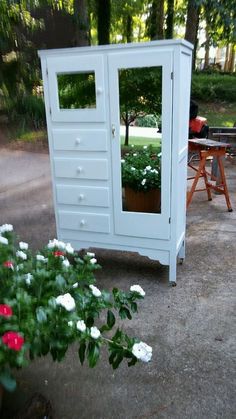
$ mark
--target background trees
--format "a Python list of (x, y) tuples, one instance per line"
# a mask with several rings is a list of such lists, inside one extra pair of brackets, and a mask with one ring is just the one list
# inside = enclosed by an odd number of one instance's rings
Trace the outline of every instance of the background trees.
[[(236, 15), (235, 0), (175, 0), (121, 0), (117, 1), (113, 0), (0, 0), (0, 111), (7, 112), (11, 119), (17, 118), (22, 121), (30, 122), (37, 128), (44, 120), (44, 110), (42, 97), (40, 69), (37, 54), (37, 49), (78, 46), (126, 42), (138, 42), (159, 39), (168, 39), (174, 37), (183, 37), (194, 44), (193, 69), (198, 65), (196, 58), (198, 50), (202, 45), (205, 49), (205, 61), (203, 66), (205, 70), (216, 68), (209, 58), (210, 46), (225, 47), (225, 61), (220, 70), (231, 72), (235, 72), (236, 28)], [(199, 31), (205, 30), (205, 38), (199, 37)]]

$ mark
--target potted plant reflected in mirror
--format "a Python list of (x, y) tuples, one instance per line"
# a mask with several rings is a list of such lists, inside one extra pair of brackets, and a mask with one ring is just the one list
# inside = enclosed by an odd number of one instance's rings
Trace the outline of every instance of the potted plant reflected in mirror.
[(145, 146), (142, 148), (134, 148), (134, 146), (130, 152), (124, 154), (123, 158), (121, 160), (122, 182), (122, 188), (124, 188), (123, 210), (127, 211), (151, 213), (161, 213), (161, 154), (160, 149), (157, 149), (151, 146)]

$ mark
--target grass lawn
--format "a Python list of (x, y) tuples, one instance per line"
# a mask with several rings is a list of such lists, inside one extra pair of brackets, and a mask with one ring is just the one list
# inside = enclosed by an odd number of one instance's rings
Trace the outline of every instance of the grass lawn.
[[(129, 145), (141, 146), (148, 145), (146, 146), (151, 145), (154, 147), (160, 147), (161, 141), (158, 139), (146, 137), (142, 137), (130, 136), (129, 139)], [(125, 136), (121, 135), (121, 144), (124, 145), (124, 137)]]
[(207, 118), (209, 126), (214, 127), (212, 126), (219, 127), (232, 127), (236, 121), (236, 103), (213, 102), (209, 103), (205, 102), (198, 102), (199, 110), (198, 115)]

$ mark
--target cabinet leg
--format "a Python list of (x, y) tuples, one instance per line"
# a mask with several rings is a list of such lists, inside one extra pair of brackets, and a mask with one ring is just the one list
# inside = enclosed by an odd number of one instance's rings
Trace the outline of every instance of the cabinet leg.
[(179, 250), (178, 256), (178, 260), (180, 264), (182, 264), (185, 258), (185, 240), (183, 240), (182, 244)]
[(169, 282), (170, 286), (176, 286), (176, 277), (177, 271), (176, 260), (176, 256), (172, 257), (170, 255), (169, 275)]

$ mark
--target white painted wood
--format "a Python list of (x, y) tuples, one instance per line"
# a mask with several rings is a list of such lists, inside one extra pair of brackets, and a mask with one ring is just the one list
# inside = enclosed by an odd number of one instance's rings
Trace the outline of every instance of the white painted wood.
[[(168, 40), (136, 44), (99, 46), (43, 51), (39, 53), (41, 57), (49, 143), (57, 233), (59, 239), (70, 241), (75, 248), (98, 247), (138, 252), (169, 266), (169, 281), (176, 282), (176, 258), (185, 256), (185, 224), (186, 170), (191, 64), (191, 53), (192, 45), (182, 40)], [(117, 134), (119, 130), (119, 105), (117, 73), (119, 68), (145, 67), (150, 66), (161, 66), (163, 70), (162, 95), (162, 207), (161, 214), (121, 213), (120, 149)], [(59, 109), (57, 82), (57, 73), (95, 72), (96, 109)]]
[(91, 159), (67, 158), (63, 158), (55, 157), (54, 162), (55, 172), (55, 176), (59, 178), (65, 178), (88, 179), (92, 179), (96, 180), (101, 179), (105, 180), (108, 179), (108, 169), (107, 160), (103, 159)]
[(58, 204), (64, 204), (81, 206), (104, 207), (109, 207), (109, 189), (102, 187), (95, 187), (68, 185), (56, 185), (56, 190), (57, 200)]
[(105, 214), (99, 214), (87, 213), (79, 212), (59, 211), (59, 223), (60, 227), (67, 229), (95, 232), (108, 233), (110, 232), (110, 220), (109, 215)]
[(54, 150), (59, 151), (107, 151), (107, 134), (106, 130), (96, 129), (84, 130), (86, 129), (52, 129), (53, 142), (53, 146)]

